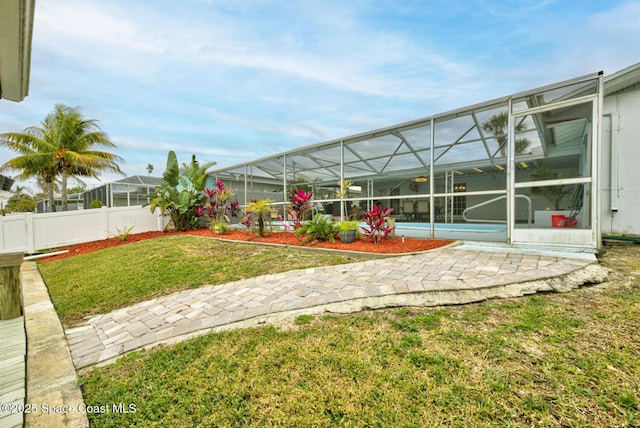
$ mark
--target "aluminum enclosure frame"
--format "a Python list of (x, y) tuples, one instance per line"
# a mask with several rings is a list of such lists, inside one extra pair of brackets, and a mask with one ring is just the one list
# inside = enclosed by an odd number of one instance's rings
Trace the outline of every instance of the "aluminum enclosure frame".
[[(515, 218), (516, 191), (532, 184), (515, 183), (515, 176), (521, 165), (541, 159), (545, 154), (549, 130), (540, 114), (556, 108), (569, 108), (590, 102), (594, 105), (590, 131), (591, 163), (589, 177), (558, 180), (545, 184), (566, 185), (588, 183), (592, 189), (599, 189), (599, 158), (603, 93), (602, 71), (423, 118), (299, 148), (237, 165), (216, 170), (211, 173), (218, 178), (243, 177), (245, 205), (253, 182), (257, 180), (281, 185), (282, 199), (275, 202), (284, 206), (288, 189), (294, 186), (305, 185), (313, 188), (336, 187), (339, 182), (350, 180), (359, 182), (359, 186), (347, 200), (354, 203), (365, 202), (369, 208), (374, 200), (391, 203), (411, 198), (428, 198), (431, 234), (434, 238), (436, 202), (442, 202), (447, 221), (454, 221), (453, 208), (454, 198), (459, 196), (478, 197), (506, 195), (508, 202), (505, 207), (507, 228), (506, 243), (531, 243), (567, 245), (594, 248), (600, 246), (599, 192), (591, 192), (589, 212), (592, 216), (588, 230), (554, 230), (533, 232), (527, 237), (515, 228), (519, 218)], [(480, 189), (454, 194), (454, 180), (460, 175), (470, 177), (479, 170), (481, 175), (498, 170), (506, 175), (504, 189)], [(391, 180), (399, 187), (406, 181), (412, 181), (417, 177), (428, 177), (429, 185), (428, 191), (414, 194), (374, 195), (372, 191), (375, 183)], [(506, 150), (498, 145), (496, 136), (483, 131), (482, 125), (490, 116), (507, 111), (508, 123)], [(530, 121), (529, 134), (537, 144), (528, 154), (516, 153), (516, 141), (519, 119), (538, 114), (538, 118)], [(342, 207), (343, 200), (332, 196), (323, 198), (324, 203), (339, 202)], [(438, 188), (435, 182), (446, 174), (445, 188)], [(465, 126), (453, 129), (458, 121)], [(554, 238), (559, 232), (563, 237), (559, 240)], [(581, 237), (567, 239), (565, 235)]]

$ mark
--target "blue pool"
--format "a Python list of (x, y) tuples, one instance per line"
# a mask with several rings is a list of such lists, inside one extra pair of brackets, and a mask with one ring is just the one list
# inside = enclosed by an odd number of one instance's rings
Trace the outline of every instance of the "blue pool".
[[(468, 223), (435, 223), (434, 228), (435, 238), (472, 241), (506, 242), (506, 224)], [(429, 223), (408, 222), (396, 222), (396, 226), (395, 235), (416, 238), (429, 238), (430, 234), (430, 227)], [(273, 227), (282, 230), (283, 228), (280, 221), (275, 221), (271, 223)], [(365, 226), (365, 222), (360, 225)]]
[[(478, 241), (485, 241), (506, 242), (506, 224), (465, 223), (435, 223), (434, 228), (435, 238), (448, 239)], [(430, 234), (430, 223), (396, 222), (396, 236), (402, 236), (420, 238), (428, 238)]]

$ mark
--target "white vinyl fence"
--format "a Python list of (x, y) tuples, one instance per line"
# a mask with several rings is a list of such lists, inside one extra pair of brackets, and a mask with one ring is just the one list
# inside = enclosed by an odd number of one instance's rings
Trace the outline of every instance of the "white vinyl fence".
[(150, 231), (163, 231), (167, 221), (159, 214), (159, 210), (151, 214), (149, 207), (134, 206), (130, 207), (120, 207), (92, 209), (74, 211), (38, 214), (28, 213), (11, 214), (0, 218), (0, 253), (17, 252), (32, 254), (45, 249), (105, 239), (119, 234), (118, 230), (123, 231), (133, 227), (130, 233), (140, 233)]

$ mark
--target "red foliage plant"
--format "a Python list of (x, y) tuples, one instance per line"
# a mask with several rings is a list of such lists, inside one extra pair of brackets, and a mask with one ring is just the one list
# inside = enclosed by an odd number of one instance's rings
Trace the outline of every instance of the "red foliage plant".
[(301, 222), (305, 220), (312, 208), (310, 202), (313, 197), (313, 193), (302, 189), (293, 189), (289, 195), (289, 202), (291, 202), (292, 208), (289, 214), (292, 216), (294, 229), (299, 229), (301, 226)]
[(367, 226), (362, 227), (362, 231), (365, 236), (371, 237), (371, 238), (376, 245), (383, 239), (387, 239), (392, 236), (395, 227), (390, 227), (386, 218), (393, 212), (393, 208), (383, 208), (377, 204), (374, 204), (373, 208), (363, 214), (363, 218), (367, 225)]

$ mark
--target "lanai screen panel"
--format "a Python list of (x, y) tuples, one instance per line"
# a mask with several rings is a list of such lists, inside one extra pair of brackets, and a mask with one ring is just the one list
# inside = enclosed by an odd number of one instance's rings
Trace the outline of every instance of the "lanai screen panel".
[[(430, 151), (431, 129), (430, 122), (425, 125), (413, 128), (403, 129), (398, 132), (406, 139), (416, 153), (422, 153)], [(428, 161), (429, 157), (427, 156), (422, 156), (424, 160)]]
[[(562, 215), (572, 219), (568, 224), (575, 229), (590, 229), (592, 225), (592, 156), (594, 109), (594, 95), (597, 90), (597, 81), (587, 81), (561, 88), (546, 91), (525, 97), (513, 106), (517, 113), (527, 108), (536, 109), (531, 114), (515, 118), (525, 119), (527, 123), (532, 123), (536, 130), (535, 134), (529, 133), (532, 144), (528, 152), (516, 154), (516, 165), (527, 166), (516, 170), (515, 178), (518, 195), (524, 195), (531, 198), (533, 207), (533, 227), (537, 229), (554, 228), (552, 217)], [(517, 228), (528, 227), (522, 223), (516, 223)], [(554, 101), (562, 104), (551, 105)], [(545, 110), (539, 109), (548, 105)]]
[[(499, 114), (508, 117), (509, 96), (500, 99), (439, 115), (306, 147), (249, 163), (248, 174), (289, 183), (305, 181), (314, 185), (334, 186), (342, 177), (365, 184), (369, 180), (374, 180), (374, 186), (386, 186), (384, 192), (377, 187), (376, 192), (386, 194), (399, 186), (403, 195), (408, 184), (401, 181), (430, 175), (432, 125), (434, 138), (434, 174), (436, 178), (449, 174), (454, 183), (488, 173), (496, 175), (494, 182), (503, 180), (496, 174), (505, 174), (508, 134), (508, 122), (501, 128), (484, 125)], [(557, 111), (556, 115), (531, 114), (515, 117), (516, 169), (526, 170), (535, 167), (535, 160), (546, 156), (551, 148), (550, 141), (567, 141), (566, 134), (580, 132), (577, 126), (569, 127)], [(512, 97), (512, 112), (517, 112), (593, 93), (598, 88), (595, 79), (576, 79), (574, 83), (550, 85), (546, 89), (527, 91)], [(244, 168), (233, 167), (222, 171), (244, 174)], [(427, 191), (429, 186), (422, 184), (418, 190), (419, 194)], [(518, 145), (518, 140), (527, 140), (526, 144)], [(590, 126), (582, 123), (582, 129)]]
[(525, 109), (544, 106), (551, 103), (565, 100), (574, 99), (581, 96), (596, 94), (598, 82), (594, 79), (575, 83), (565, 86), (556, 87), (542, 92), (531, 94), (513, 101), (513, 111), (517, 112)]

